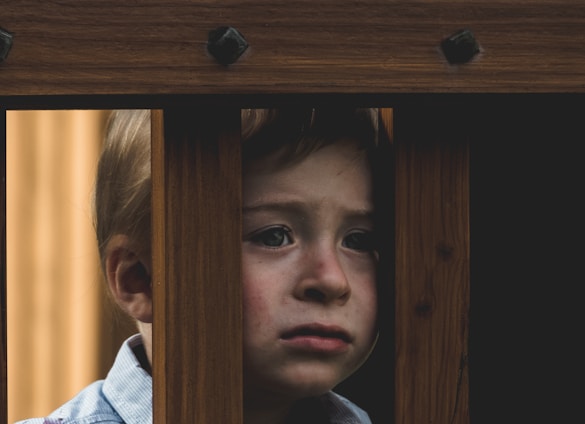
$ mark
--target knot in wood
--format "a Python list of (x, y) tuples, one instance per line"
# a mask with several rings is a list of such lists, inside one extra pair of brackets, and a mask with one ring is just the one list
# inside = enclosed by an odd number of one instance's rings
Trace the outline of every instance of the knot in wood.
[(433, 308), (432, 304), (428, 302), (424, 301), (420, 301), (422, 302), (418, 302), (415, 306), (415, 311), (416, 315), (423, 318), (427, 318), (431, 316)]
[(448, 261), (452, 258), (455, 248), (443, 242), (441, 242), (436, 245), (436, 251), (438, 256), (444, 261)]

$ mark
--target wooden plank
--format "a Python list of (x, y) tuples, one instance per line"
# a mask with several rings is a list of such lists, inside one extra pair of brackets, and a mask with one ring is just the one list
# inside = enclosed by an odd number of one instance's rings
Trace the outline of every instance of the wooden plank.
[(469, 424), (468, 337), (470, 287), (469, 258), (469, 155), (468, 136), (464, 112), (447, 107), (442, 109), (397, 109), (394, 113), (396, 160), (396, 275), (395, 288), (396, 322), (395, 405), (396, 423), (434, 423)]
[[(145, 0), (137, 4), (110, 0), (62, 1), (14, 0), (2, 5), (0, 26), (14, 34), (14, 42), (8, 58), (0, 64), (0, 96), (68, 95), (183, 94), (383, 93), (468, 93), (585, 92), (585, 4), (578, 0), (538, 0), (463, 2), (459, 0), (412, 1), (408, 0), (308, 0), (274, 3), (267, 0), (228, 0), (223, 2), (182, 0), (165, 1)], [(227, 67), (218, 64), (206, 51), (208, 32), (223, 24), (238, 28), (251, 45), (239, 62)], [(466, 65), (449, 65), (440, 50), (441, 41), (461, 28), (473, 30), (482, 52)]]
[(1, 260), (0, 271), (0, 411), (6, 411), (0, 415), (0, 424), (7, 424), (7, 320), (6, 308), (7, 304), (6, 277), (6, 186), (6, 110), (0, 107), (0, 181), (0, 256)]
[(153, 282), (154, 312), (153, 341), (154, 423), (216, 423), (239, 424), (242, 419), (242, 316), (240, 274), (241, 216), (240, 111), (236, 109), (193, 108), (189, 110), (166, 110), (153, 113)]

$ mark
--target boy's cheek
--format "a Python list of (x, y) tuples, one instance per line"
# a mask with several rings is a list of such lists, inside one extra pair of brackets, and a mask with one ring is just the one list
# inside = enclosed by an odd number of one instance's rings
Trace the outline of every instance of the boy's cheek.
[(266, 319), (273, 319), (270, 314), (274, 304), (278, 303), (277, 296), (278, 286), (277, 275), (266, 269), (260, 261), (252, 264), (244, 262), (242, 269), (242, 280), (243, 302), (244, 319), (252, 319), (255, 317), (260, 320), (262, 316)]

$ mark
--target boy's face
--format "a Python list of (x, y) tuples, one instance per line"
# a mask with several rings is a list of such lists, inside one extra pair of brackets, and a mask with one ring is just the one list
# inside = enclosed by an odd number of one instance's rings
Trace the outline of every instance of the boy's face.
[(322, 148), (297, 164), (276, 170), (263, 170), (261, 161), (250, 164), (243, 177), (243, 253), (244, 327), (244, 374), (246, 399), (286, 399), (292, 401), (328, 391), (355, 371), (367, 358), (376, 337), (375, 321), (377, 312), (376, 273), (377, 256), (372, 241), (373, 222), (372, 217), (373, 208), (371, 174), (365, 157), (352, 143), (344, 142)]

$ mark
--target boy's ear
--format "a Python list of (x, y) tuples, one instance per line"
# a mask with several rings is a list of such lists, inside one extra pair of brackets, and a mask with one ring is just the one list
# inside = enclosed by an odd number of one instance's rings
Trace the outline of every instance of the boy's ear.
[(105, 266), (106, 278), (111, 292), (119, 306), (131, 317), (145, 323), (151, 323), (153, 318), (152, 313), (152, 291), (150, 270), (146, 261), (132, 248), (129, 237), (122, 235), (115, 235), (109, 241), (106, 251)]

